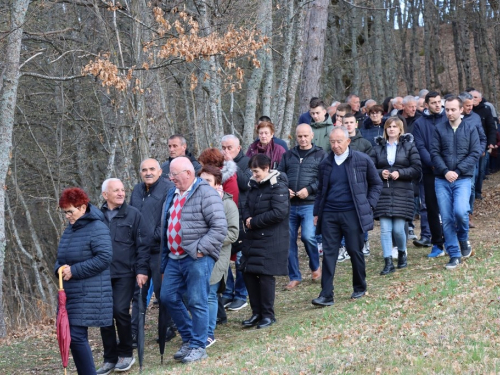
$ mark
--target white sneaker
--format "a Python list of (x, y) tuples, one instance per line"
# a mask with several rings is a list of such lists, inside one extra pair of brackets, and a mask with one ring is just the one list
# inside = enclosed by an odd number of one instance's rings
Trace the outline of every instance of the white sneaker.
[(317, 245), (319, 256), (323, 256), (323, 248), (322, 243), (318, 243)]
[(364, 245), (362, 251), (364, 255), (365, 256), (369, 256), (370, 254), (370, 247), (368, 239), (367, 241), (364, 241)]
[(346, 250), (347, 249), (343, 246), (342, 245), (339, 249), (339, 254), (337, 262), (343, 262), (346, 260), (350, 259), (350, 257)]
[(392, 258), (394, 259), (398, 259), (398, 249), (397, 247), (393, 247), (392, 250)]

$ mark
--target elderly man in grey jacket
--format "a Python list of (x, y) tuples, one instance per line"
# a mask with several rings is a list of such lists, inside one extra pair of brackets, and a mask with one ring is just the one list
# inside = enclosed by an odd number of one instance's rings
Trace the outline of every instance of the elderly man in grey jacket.
[[(171, 162), (169, 177), (176, 187), (169, 190), (163, 207), (161, 248), (162, 254), (161, 272), (164, 276), (161, 291), (161, 303), (165, 305), (174, 321), (182, 338), (182, 345), (173, 358), (187, 364), (207, 357), (205, 347), (207, 339), (209, 318), (208, 305), (209, 279), (227, 233), (227, 223), (222, 200), (217, 192), (206, 181), (196, 177), (192, 163), (186, 157), (178, 157)], [(184, 296), (187, 303), (183, 303)]]

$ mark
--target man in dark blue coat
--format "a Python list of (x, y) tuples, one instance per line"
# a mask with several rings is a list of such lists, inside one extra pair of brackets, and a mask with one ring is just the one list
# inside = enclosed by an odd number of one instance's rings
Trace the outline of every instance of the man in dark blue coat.
[[(141, 287), (146, 283), (148, 278), (149, 248), (150, 231), (143, 221), (141, 213), (135, 208), (127, 205), (125, 201), (125, 190), (123, 184), (119, 179), (112, 178), (104, 181), (102, 185), (102, 195), (106, 201), (101, 208), (105, 218), (104, 222), (109, 226), (112, 241), (113, 257), (110, 267), (113, 293), (113, 315), (116, 325), (116, 330), (114, 324), (110, 326), (101, 328), (101, 334), (104, 350), (104, 363), (97, 371), (98, 375), (108, 374), (113, 371), (128, 371), (134, 363), (132, 343), (132, 330), (131, 317), (129, 311), (136, 283)], [(116, 331), (117, 331), (119, 339), (117, 343)]]
[[(418, 150), (422, 164), (422, 181), (424, 192), (424, 197), (427, 210), (427, 217), (431, 234), (431, 242), (433, 246), (427, 257), (438, 257), (444, 255), (444, 241), (442, 228), (439, 216), (439, 208), (436, 196), (435, 185), (434, 166), (430, 154), (430, 148), (433, 135), (437, 125), (446, 121), (446, 116), (442, 107), (440, 94), (433, 91), (427, 94), (425, 98), (425, 104), (426, 108), (422, 116), (414, 122), (413, 134), (416, 146)], [(414, 240), (415, 246), (427, 246), (426, 241), (422, 241)]]
[(461, 115), (463, 106), (461, 99), (456, 96), (452, 96), (446, 99), (445, 106), (447, 121), (436, 126), (431, 145), (430, 153), (434, 167), (436, 194), (440, 210), (447, 250), (451, 260), (444, 266), (448, 269), (454, 269), (461, 263), (461, 259), (472, 255), (472, 250), (468, 239), (469, 223), (468, 213), (469, 209), (469, 200), (471, 189), (471, 179), (474, 174), (474, 169), (482, 152), (477, 130), (474, 125), (462, 120)]
[[(130, 205), (138, 209), (141, 213), (145, 224), (153, 234), (150, 250), (150, 256), (148, 276), (148, 281), (145, 285), (143, 291), (149, 290), (152, 281), (156, 299), (160, 298), (161, 277), (160, 272), (160, 257), (161, 227), (161, 217), (162, 209), (168, 190), (175, 186), (171, 181), (160, 177), (163, 175), (158, 160), (149, 158), (142, 161), (140, 168), (140, 173), (142, 182), (136, 184), (132, 192), (130, 200)], [(137, 331), (139, 315), (138, 306), (139, 288), (136, 284), (136, 289), (134, 295), (132, 314), (132, 331), (135, 345), (136, 345)], [(167, 317), (167, 331), (166, 340), (169, 341), (175, 336), (174, 325), (169, 315)], [(142, 292), (144, 303), (146, 303), (147, 293)]]
[(332, 153), (320, 163), (318, 175), (319, 181), (317, 194), (314, 206), (314, 223), (317, 227), (316, 232), (323, 235), (323, 251), (322, 290), (318, 298), (312, 299), (312, 304), (318, 306), (329, 306), (334, 304), (333, 281), (341, 239), (345, 237), (346, 247), (351, 259), (353, 274), (353, 291), (351, 298), (356, 299), (362, 297), (366, 291), (366, 276), (364, 256), (362, 250), (364, 244), (363, 233), (373, 229), (373, 209), (376, 205), (382, 189), (382, 182), (370, 157), (349, 147), (350, 140), (348, 130), (343, 126), (333, 128), (330, 134), (330, 141)]

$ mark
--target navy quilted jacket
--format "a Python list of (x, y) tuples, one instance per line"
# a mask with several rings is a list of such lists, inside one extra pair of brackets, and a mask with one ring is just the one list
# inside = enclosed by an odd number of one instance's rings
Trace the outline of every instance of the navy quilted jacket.
[(104, 223), (104, 216), (96, 207), (89, 203), (87, 212), (72, 225), (68, 225), (63, 233), (58, 247), (57, 258), (54, 270), (56, 275), (60, 266), (67, 264), (71, 266), (72, 279), (62, 282), (67, 298), (67, 308), (70, 325), (87, 327), (91, 326), (102, 327), (112, 325), (113, 303), (111, 281), (109, 268), (112, 258), (112, 248), (111, 239), (108, 227)]

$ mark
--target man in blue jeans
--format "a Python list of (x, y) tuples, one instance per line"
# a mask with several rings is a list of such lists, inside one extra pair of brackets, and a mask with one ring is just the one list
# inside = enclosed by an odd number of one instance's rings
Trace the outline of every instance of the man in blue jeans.
[(434, 167), (435, 178), (435, 189), (441, 215), (444, 235), (447, 249), (450, 259), (444, 268), (453, 269), (460, 264), (462, 259), (473, 255), (470, 243), (468, 239), (469, 223), (469, 199), (471, 191), (471, 179), (474, 174), (474, 169), (482, 151), (480, 144), (479, 135), (475, 125), (462, 120), (463, 102), (458, 96), (450, 96), (445, 102), (446, 121), (437, 125), (431, 143), (430, 153)]
[(160, 301), (168, 310), (177, 327), (182, 340), (182, 345), (173, 358), (187, 364), (207, 357), (205, 348), (208, 336), (209, 314), (208, 308), (209, 280), (215, 263), (218, 259), (222, 244), (227, 232), (227, 224), (222, 201), (218, 193), (205, 181), (195, 175), (194, 167), (188, 158), (178, 157), (171, 161), (168, 177), (176, 186), (169, 190), (163, 207), (162, 222), (162, 237), (161, 241), (162, 257), (160, 272), (164, 275), (162, 284)]
[(312, 272), (312, 280), (316, 281), (321, 279), (321, 271), (315, 233), (315, 227), (313, 223), (313, 210), (318, 184), (318, 173), (319, 165), (327, 154), (322, 148), (312, 144), (314, 134), (310, 124), (299, 124), (296, 129), (297, 146), (286, 152), (283, 156), (278, 168), (280, 172), (286, 173), (289, 181), (290, 206), (289, 227), (290, 236), (288, 266), (290, 281), (284, 289), (293, 290), (300, 284), (302, 278), (299, 267), (297, 240), (299, 227), (301, 227), (301, 239), (309, 258), (309, 267)]

